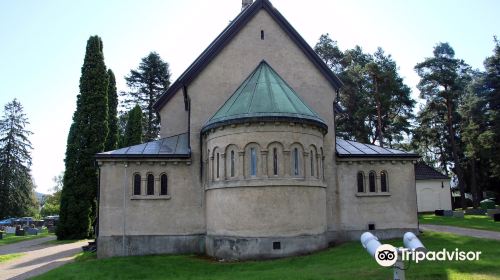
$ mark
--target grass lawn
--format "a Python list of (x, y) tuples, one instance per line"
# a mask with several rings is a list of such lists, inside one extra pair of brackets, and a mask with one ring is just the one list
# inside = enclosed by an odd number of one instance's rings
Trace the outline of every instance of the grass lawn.
[(0, 255), (0, 263), (8, 261), (14, 259), (23, 255), (25, 254), (22, 253), (14, 253), (12, 254)]
[[(95, 260), (95, 254), (82, 253), (78, 256), (76, 262), (65, 265), (33, 279), (183, 279), (309, 279), (392, 279), (392, 269), (379, 266), (375, 262), (362, 247), (359, 242), (349, 242), (311, 255), (268, 261), (257, 261), (222, 263), (203, 257), (183, 255), (171, 256), (164, 255), (154, 256), (120, 257)], [(500, 242), (442, 233), (427, 232), (420, 238), (428, 249), (437, 251), (446, 248), (453, 250), (457, 249), (465, 251), (483, 251), (479, 261), (468, 261), (462, 262), (456, 261), (440, 262), (424, 261), (417, 264), (412, 263), (406, 273), (407, 279), (500, 279)], [(397, 246), (401, 246), (402, 240), (391, 240), (387, 242)]]
[(15, 234), (5, 234), (4, 232), (3, 239), (0, 239), (0, 246), (19, 242), (33, 239), (45, 237), (55, 235), (51, 233), (50, 232), (50, 235), (46, 229), (38, 233), (38, 235), (15, 236)]
[(442, 225), (469, 228), (475, 229), (496, 231), (500, 232), (500, 222), (495, 222), (491, 217), (484, 215), (485, 216), (473, 215), (465, 215), (464, 218), (438, 216), (436, 216), (433, 214), (420, 214), (419, 217), (419, 222), (423, 224), (427, 224)]

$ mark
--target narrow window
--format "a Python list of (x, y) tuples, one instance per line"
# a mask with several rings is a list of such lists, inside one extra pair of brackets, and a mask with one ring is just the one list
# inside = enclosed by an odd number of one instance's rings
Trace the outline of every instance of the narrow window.
[(217, 169), (216, 173), (216, 177), (219, 178), (219, 153), (217, 153), (216, 164), (216, 171)]
[(250, 167), (250, 175), (252, 176), (256, 176), (257, 167), (257, 163), (256, 152), (255, 148), (251, 148), (250, 151), (251, 160)]
[(370, 171), (369, 176), (369, 190), (370, 192), (374, 192), (376, 191), (375, 180), (375, 173), (374, 171)]
[(168, 179), (166, 174), (162, 174), (161, 176), (160, 183), (160, 195), (167, 195), (168, 193)]
[(154, 176), (152, 174), (148, 174), (147, 179), (147, 195), (154, 195)]
[(261, 40), (264, 40), (264, 30), (261, 30)]
[(230, 168), (230, 176), (233, 177), (235, 176), (235, 156), (234, 151), (231, 151), (230, 158), (230, 162), (231, 160), (230, 165), (231, 165)]
[(385, 171), (382, 171), (380, 175), (381, 184), (380, 189), (381, 187), (381, 192), (386, 192), (388, 191), (387, 184), (387, 175)]
[(357, 191), (360, 192), (364, 192), (364, 177), (363, 172), (358, 172), (357, 177)]
[(311, 177), (314, 177), (314, 155), (312, 149), (310, 152), (310, 159)]
[(141, 176), (139, 174), (135, 174), (134, 177), (134, 195), (140, 195), (141, 193)]
[(273, 148), (273, 173), (274, 175), (278, 175), (278, 163), (277, 148)]
[(294, 148), (293, 156), (294, 158), (294, 175), (299, 175), (299, 162), (298, 149), (296, 148)]

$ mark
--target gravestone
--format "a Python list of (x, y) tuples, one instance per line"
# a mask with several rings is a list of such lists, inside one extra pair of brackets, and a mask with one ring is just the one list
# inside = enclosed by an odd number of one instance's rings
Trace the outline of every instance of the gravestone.
[(493, 217), (494, 214), (500, 213), (500, 209), (487, 209), (487, 215), (491, 217)]
[(34, 228), (28, 228), (27, 231), (28, 235), (37, 235), (38, 233), (38, 229)]
[(5, 232), (8, 234), (15, 234), (16, 230), (16, 228), (14, 227), (5, 227)]
[(497, 214), (493, 214), (493, 220), (496, 222), (500, 222), (500, 213), (495, 213)]
[(466, 215), (485, 215), (486, 211), (485, 209), (466, 209), (465, 212)]
[(443, 216), (444, 214), (444, 210), (435, 210), (434, 213), (435, 211), (435, 216)]
[(452, 217), (453, 215), (453, 210), (444, 210), (443, 215), (444, 216), (448, 217)]
[(25, 232), (26, 233), (24, 229), (19, 229), (21, 228), (17, 229), (16, 228), (15, 235), (18, 236), (25, 236)]
[(453, 211), (453, 217), (462, 218), (464, 218), (464, 212), (462, 211)]

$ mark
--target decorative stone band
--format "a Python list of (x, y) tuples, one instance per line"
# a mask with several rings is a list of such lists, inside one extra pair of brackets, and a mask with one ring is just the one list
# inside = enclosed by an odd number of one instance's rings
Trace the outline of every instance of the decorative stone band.
[(228, 125), (232, 125), (250, 123), (261, 123), (259, 122), (268, 123), (274, 123), (278, 122), (282, 123), (305, 124), (316, 126), (321, 129), (324, 136), (328, 131), (328, 126), (324, 123), (315, 119), (300, 115), (300, 116), (291, 115), (289, 116), (273, 116), (265, 115), (267, 116), (251, 117), (243, 117), (225, 120), (214, 122), (204, 126), (201, 131), (202, 134), (208, 133), (211, 130), (223, 126)]
[(257, 179), (230, 180), (224, 181), (219, 181), (211, 182), (206, 188), (206, 190), (214, 189), (229, 188), (259, 187), (285, 186), (288, 187), (313, 187), (326, 188), (326, 183), (319, 179), (303, 178), (297, 178), (289, 177), (291, 178), (275, 179), (271, 178)]

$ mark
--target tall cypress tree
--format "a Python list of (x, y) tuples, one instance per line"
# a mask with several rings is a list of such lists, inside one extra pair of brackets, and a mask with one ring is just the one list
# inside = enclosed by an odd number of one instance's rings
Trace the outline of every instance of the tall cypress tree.
[(97, 173), (94, 164), (94, 154), (104, 151), (106, 139), (108, 134), (108, 76), (104, 60), (102, 40), (97, 36), (91, 36), (87, 42), (86, 52), (82, 69), (82, 74), (80, 80), (80, 93), (77, 97), (77, 108), (73, 116), (73, 122), (69, 130), (65, 162), (66, 168), (63, 181), (60, 210), (60, 220), (57, 230), (58, 239), (73, 239), (90, 237), (92, 235), (91, 226), (95, 219), (96, 213), (97, 181)]
[(119, 133), (118, 132), (118, 125), (117, 108), (118, 102), (117, 93), (116, 82), (114, 74), (110, 68), (108, 71), (109, 82), (108, 87), (108, 125), (109, 129), (108, 136), (106, 140), (105, 150), (108, 151), (112, 150), (117, 149)]
[(136, 105), (133, 109), (129, 111), (127, 118), (127, 122), (125, 131), (124, 140), (123, 139), (124, 146), (130, 146), (140, 144), (142, 141), (142, 112), (140, 106)]
[(0, 219), (10, 216), (22, 216), (27, 215), (32, 204), (33, 185), (30, 173), (31, 159), (30, 153), (32, 148), (31, 144), (28, 138), (32, 133), (25, 128), (29, 123), (21, 104), (15, 99), (4, 106), (4, 115), (0, 121)]

